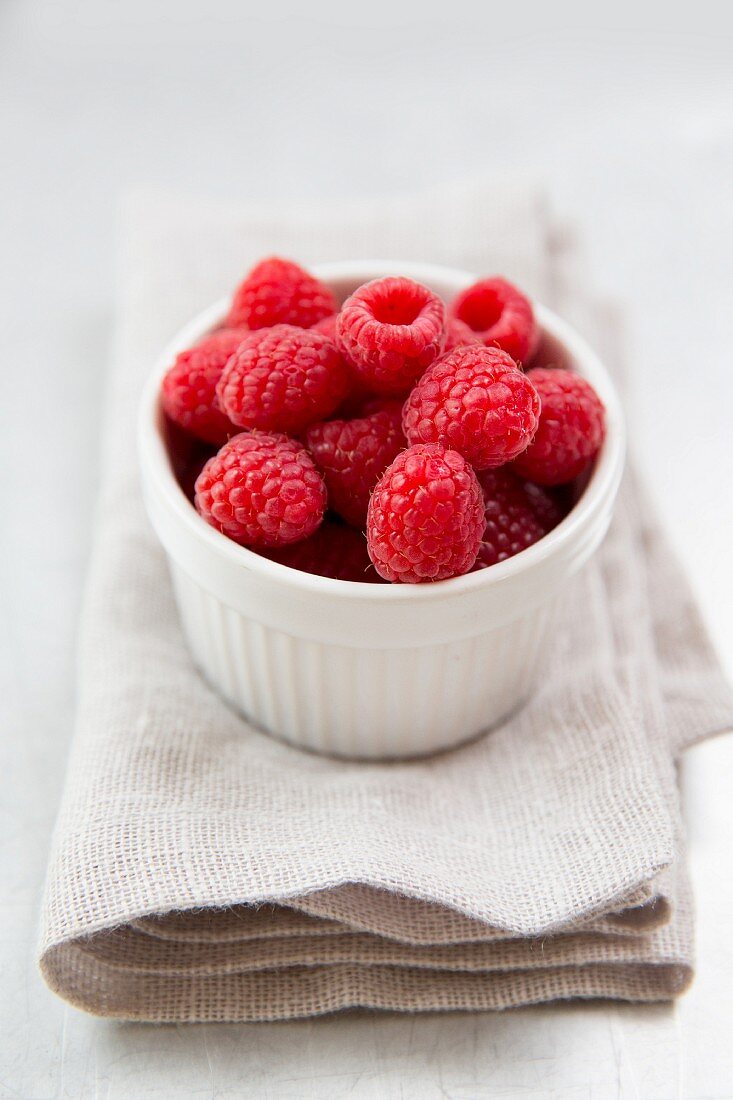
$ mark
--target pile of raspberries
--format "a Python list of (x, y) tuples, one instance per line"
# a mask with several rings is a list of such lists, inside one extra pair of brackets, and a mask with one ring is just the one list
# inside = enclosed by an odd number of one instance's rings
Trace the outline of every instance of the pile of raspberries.
[(604, 438), (604, 407), (588, 381), (564, 367), (532, 365), (540, 338), (530, 300), (503, 277), (481, 279), (447, 305), (431, 289), (405, 277), (384, 277), (364, 284), (340, 306), (329, 288), (292, 261), (272, 257), (257, 264), (237, 289), (223, 325), (177, 357), (161, 383), (164, 413), (184, 432), (209, 445), (209, 456), (197, 470), (192, 500), (201, 516), (225, 536), (279, 563), (314, 574), (352, 581), (417, 583), (442, 580), (494, 565), (529, 547), (558, 524), (567, 510), (567, 487), (589, 467)]

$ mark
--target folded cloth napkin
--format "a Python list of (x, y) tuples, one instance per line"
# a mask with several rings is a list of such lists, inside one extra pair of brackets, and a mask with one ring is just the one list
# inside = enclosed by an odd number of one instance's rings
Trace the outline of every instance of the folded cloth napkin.
[(265, 1020), (311, 1015), (354, 1005), (400, 1010), (485, 1009), (582, 996), (664, 1001), (684, 990), (692, 974), (692, 922), (673, 760), (681, 747), (733, 723), (733, 706), (683, 579), (638, 488), (627, 477), (610, 535), (601, 551), (569, 587), (561, 604), (537, 691), (520, 714), (476, 742), (426, 761), (358, 765), (311, 756), (261, 734), (232, 712), (199, 677), (182, 640), (163, 556), (142, 512), (132, 425), (141, 384), (160, 348), (182, 322), (232, 286), (251, 262), (279, 251), (303, 261), (369, 257), (438, 261), (482, 273), (501, 271), (577, 320), (596, 343), (612, 328), (573, 291), (561, 244), (532, 188), (516, 180), (503, 186), (478, 181), (413, 198), (348, 207), (233, 210), (148, 196), (131, 203), (124, 221), (121, 319), (104, 429), (103, 487), (82, 631), (79, 718), (51, 860), (43, 916), (41, 968), (50, 986), (72, 1003), (100, 1015), (152, 1021)]

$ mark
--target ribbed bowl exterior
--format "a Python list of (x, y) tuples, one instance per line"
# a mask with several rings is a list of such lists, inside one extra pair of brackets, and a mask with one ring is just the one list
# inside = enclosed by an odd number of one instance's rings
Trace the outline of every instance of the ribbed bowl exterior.
[(363, 759), (407, 757), (435, 752), (457, 744), (500, 722), (520, 705), (531, 691), (550, 612), (547, 604), (514, 621), (473, 637), (445, 643), (394, 649), (381, 649), (323, 643), (276, 630), (231, 608), (172, 564), (171, 571), (180, 615), (192, 656), (207, 679), (232, 705), (257, 726), (303, 748), (320, 753)]

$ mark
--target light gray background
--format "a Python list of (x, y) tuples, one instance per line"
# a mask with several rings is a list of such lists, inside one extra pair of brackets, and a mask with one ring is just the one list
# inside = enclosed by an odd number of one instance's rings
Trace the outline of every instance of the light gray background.
[(626, 305), (630, 326), (634, 439), (658, 503), (688, 569), (728, 669), (733, 671), (732, 493), (733, 365), (731, 361), (733, 90), (730, 29), (702, 2), (682, 16), (672, 5), (514, 5), (511, 12), (453, 2), (438, 13), (427, 3), (312, 4), (41, 2), (0, 0), (0, 314), (2, 321), (0, 651), (0, 871), (3, 883), (0, 934), (0, 1096), (35, 1100), (194, 1097), (546, 1097), (721, 1098), (733, 1095), (730, 1012), (733, 985), (732, 750), (730, 738), (697, 749), (686, 768), (685, 785), (699, 917), (699, 974), (694, 988), (675, 1009), (571, 1006), (494, 1015), (403, 1019), (357, 1016), (288, 1025), (150, 1028), (98, 1022), (66, 1007), (43, 987), (34, 964), (37, 913), (49, 838), (59, 797), (73, 717), (75, 631), (93, 521), (99, 408), (113, 312), (115, 209), (123, 190), (149, 184), (227, 198), (330, 197), (403, 191), (475, 171), (529, 170), (544, 179), (555, 210), (583, 229), (594, 284)]

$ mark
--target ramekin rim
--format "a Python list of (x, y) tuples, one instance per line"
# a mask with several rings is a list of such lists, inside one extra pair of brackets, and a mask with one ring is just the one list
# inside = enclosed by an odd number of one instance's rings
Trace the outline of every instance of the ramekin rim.
[[(150, 480), (167, 507), (198, 541), (218, 557), (224, 557), (274, 582), (299, 591), (347, 600), (394, 601), (427, 601), (470, 593), (488, 586), (502, 584), (522, 572), (528, 572), (562, 549), (617, 489), (623, 470), (625, 447), (625, 424), (620, 402), (613, 380), (595, 352), (570, 323), (542, 304), (532, 301), (540, 326), (561, 343), (592, 377), (606, 406), (606, 436), (585, 490), (558, 526), (527, 549), (492, 567), (440, 581), (421, 584), (378, 584), (321, 577), (274, 562), (234, 542), (205, 522), (188, 500), (175, 477), (165, 442), (159, 429), (159, 391), (161, 378), (177, 353), (201, 336), (225, 315), (228, 299), (220, 299), (185, 324), (166, 345), (145, 383), (140, 402), (138, 422), (138, 444), (143, 476)], [(431, 279), (468, 284), (477, 277), (463, 270), (439, 265), (367, 260), (331, 262), (313, 266), (314, 272), (325, 281), (372, 278), (397, 273), (430, 283)]]

